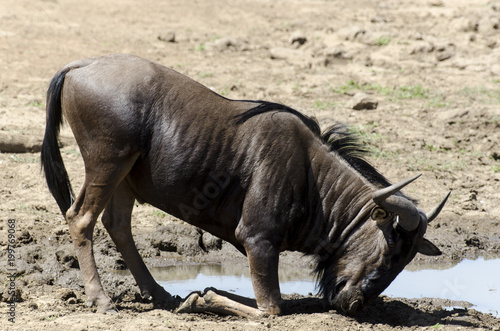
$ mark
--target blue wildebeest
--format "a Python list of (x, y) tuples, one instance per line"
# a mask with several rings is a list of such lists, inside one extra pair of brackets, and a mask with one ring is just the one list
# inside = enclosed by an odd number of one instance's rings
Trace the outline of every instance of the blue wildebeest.
[[(226, 99), (176, 71), (134, 56), (115, 55), (81, 60), (69, 64), (59, 71), (51, 81), (47, 97), (46, 128), (41, 157), (48, 186), (68, 223), (74, 243), (89, 304), (96, 304), (99, 312), (111, 310), (115, 307), (101, 285), (92, 250), (92, 233), (98, 217), (103, 211), (102, 221), (134, 277), (143, 295), (160, 301), (171, 300), (170, 296), (152, 277), (137, 250), (131, 232), (131, 215), (135, 200), (145, 202), (227, 241), (248, 257), (257, 308), (247, 306), (211, 291), (190, 296), (178, 310), (182, 312), (203, 310), (251, 316), (280, 313), (280, 294), (278, 278), (278, 261), (280, 252), (290, 250), (316, 256), (319, 288), (328, 303), (350, 314), (356, 314), (367, 301), (379, 295), (414, 257), (417, 252), (429, 255), (440, 255), (439, 249), (423, 237), (428, 223), (436, 217), (444, 205), (446, 198), (427, 216), (399, 191), (415, 178), (392, 185), (360, 156), (361, 149), (346, 130), (338, 125), (322, 134), (316, 121), (280, 104), (260, 101), (238, 101)], [(63, 163), (57, 141), (64, 113), (80, 148), (85, 166), (85, 181), (79, 194), (75, 198)]]

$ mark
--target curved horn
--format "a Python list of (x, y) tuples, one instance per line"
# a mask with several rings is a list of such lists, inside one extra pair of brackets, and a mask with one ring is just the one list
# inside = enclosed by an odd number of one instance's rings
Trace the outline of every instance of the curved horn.
[(377, 204), (379, 204), (402, 189), (409, 184), (421, 176), (421, 174), (419, 174), (419, 175), (392, 185), (383, 189), (381, 189), (373, 193), (372, 196), (373, 201)]
[(451, 193), (451, 190), (440, 203), (431, 211), (426, 215), (428, 223), (429, 223), (435, 219), (441, 211), (448, 199)]
[(403, 197), (394, 195), (401, 189), (422, 175), (418, 175), (412, 178), (411, 178), (377, 191), (372, 194), (372, 198), (375, 203), (383, 207), (389, 211), (398, 214), (398, 224), (407, 231), (413, 231), (418, 227), (420, 220), (420, 215), (415, 205), (407, 199)]

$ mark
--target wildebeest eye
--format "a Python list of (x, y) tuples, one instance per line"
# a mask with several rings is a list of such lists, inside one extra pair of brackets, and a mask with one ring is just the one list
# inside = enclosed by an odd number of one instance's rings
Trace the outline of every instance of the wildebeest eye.
[(395, 247), (395, 243), (394, 236), (392, 236), (392, 234), (388, 236), (387, 236), (386, 240), (388, 245), (390, 248), (394, 248)]

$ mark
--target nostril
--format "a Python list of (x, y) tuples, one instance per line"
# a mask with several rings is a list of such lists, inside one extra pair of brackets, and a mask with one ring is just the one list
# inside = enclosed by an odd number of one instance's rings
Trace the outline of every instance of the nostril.
[(360, 299), (356, 299), (358, 300), (354, 300), (349, 306), (348, 311), (345, 312), (349, 314), (350, 315), (355, 315), (359, 313), (359, 312), (363, 307), (363, 301)]
[(355, 288), (351, 288), (343, 291), (339, 296), (339, 301), (340, 307), (346, 314), (351, 315), (355, 315), (360, 312), (364, 305), (364, 297), (361, 291)]

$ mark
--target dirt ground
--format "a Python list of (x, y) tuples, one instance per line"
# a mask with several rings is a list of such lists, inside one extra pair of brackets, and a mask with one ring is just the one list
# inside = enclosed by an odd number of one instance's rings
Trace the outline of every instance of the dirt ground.
[[(351, 0), (298, 1), (146, 0), (142, 1), (2, 0), (0, 4), (0, 271), (0, 330), (139, 330), (154, 329), (206, 330), (417, 329), (500, 329), (500, 319), (471, 309), (444, 310), (443, 306), (462, 304), (433, 299), (379, 298), (355, 318), (324, 309), (315, 297), (287, 296), (284, 316), (255, 320), (207, 315), (180, 315), (141, 299), (132, 277), (115, 272), (126, 267), (100, 223), (96, 228), (95, 254), (104, 285), (117, 304), (119, 314), (102, 316), (84, 305), (85, 299), (68, 228), (46, 186), (39, 165), (39, 151), (45, 125), (45, 93), (50, 79), (60, 67), (78, 58), (115, 53), (132, 53), (176, 69), (231, 99), (261, 99), (280, 102), (317, 117), (323, 127), (342, 121), (357, 131), (372, 153), (368, 160), (393, 182), (422, 172), (423, 176), (405, 191), (419, 200), (422, 208), (427, 211), (451, 189), (452, 195), (440, 217), (429, 226), (427, 237), (445, 253), (439, 257), (417, 256), (413, 263), (446, 265), (465, 258), (496, 257), (500, 251), (500, 2), (463, 0), (385, 1)], [(133, 213), (133, 231), (140, 251), (149, 266), (169, 265), (181, 262), (244, 262), (244, 258), (230, 246), (148, 206), (140, 205)], [(83, 163), (69, 129), (62, 130), (63, 156), (75, 189), (83, 182)], [(9, 322), (8, 288), (10, 272), (15, 274), (16, 299), (15, 323)], [(14, 223), (17, 240), (14, 265), (8, 265), (8, 231)], [(354, 110), (360, 92), (377, 104), (375, 109)], [(297, 263), (297, 254), (285, 253), (281, 263)], [(308, 259), (300, 259), (302, 268), (309, 268)]]

